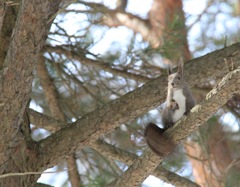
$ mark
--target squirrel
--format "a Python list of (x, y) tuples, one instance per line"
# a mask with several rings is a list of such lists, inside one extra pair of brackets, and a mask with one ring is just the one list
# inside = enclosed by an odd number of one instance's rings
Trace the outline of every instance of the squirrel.
[(175, 146), (173, 142), (166, 136), (168, 135), (163, 134), (166, 130), (175, 124), (183, 115), (187, 115), (189, 112), (196, 104), (188, 85), (184, 79), (183, 74), (183, 60), (181, 59), (178, 65), (178, 70), (176, 73), (172, 73), (169, 69), (168, 84), (168, 89), (167, 93), (166, 104), (163, 110), (162, 115), (162, 121), (164, 128), (160, 128), (153, 123), (149, 123), (146, 128), (144, 133), (146, 141), (148, 145), (155, 153), (161, 157), (165, 156), (172, 152)]

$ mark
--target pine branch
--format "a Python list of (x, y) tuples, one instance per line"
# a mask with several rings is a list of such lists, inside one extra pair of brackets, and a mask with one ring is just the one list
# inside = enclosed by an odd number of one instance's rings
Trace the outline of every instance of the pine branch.
[[(179, 144), (187, 138), (191, 134), (207, 121), (217, 110), (221, 107), (235, 94), (240, 92), (240, 66), (235, 70), (229, 72), (216, 87), (209, 92), (204, 100), (199, 104), (193, 108), (187, 116), (185, 116), (171, 128), (166, 131), (166, 132), (171, 139), (176, 145)], [(109, 185), (110, 187), (112, 186), (116, 187), (136, 186), (140, 185), (145, 178), (151, 173), (155, 170), (156, 166), (161, 163), (163, 158), (160, 158), (148, 149), (147, 149), (145, 153), (133, 163), (133, 165), (116, 180)], [(240, 53), (238, 50), (238, 56), (235, 60), (240, 61)], [(148, 167), (147, 169), (144, 167)]]
[[(87, 145), (89, 146), (108, 158), (122, 162), (128, 165), (131, 165), (135, 159), (137, 159), (138, 156), (132, 153), (122, 150), (119, 149), (114, 146), (108, 144), (101, 140), (97, 140), (96, 142)], [(167, 170), (161, 166), (159, 165), (154, 171), (152, 174), (159, 178), (168, 183), (170, 183), (176, 186), (182, 187), (187, 184), (187, 186), (191, 187), (192, 186), (197, 186), (197, 184), (196, 184), (191, 181), (172, 172)], [(57, 120), (47, 116), (43, 114), (41, 114), (31, 109), (29, 109), (30, 120), (33, 119), (32, 123), (38, 127), (46, 128), (45, 124), (48, 124), (50, 129), (55, 131), (58, 130), (53, 127), (51, 127), (51, 123), (55, 125), (52, 125), (58, 127), (62, 125), (56, 125), (59, 123), (64, 123)]]
[[(39, 142), (39, 144), (42, 154), (42, 160), (39, 160), (39, 164), (43, 162), (40, 166), (50, 163), (51, 166), (64, 156), (71, 154), (75, 149), (80, 149), (91, 141), (95, 141), (102, 135), (113, 130), (120, 125), (129, 121), (133, 120), (137, 117), (145, 113), (149, 110), (159, 105), (164, 101), (166, 92), (163, 88), (167, 85), (166, 81), (164, 77), (159, 77), (145, 84), (141, 87), (111, 102), (99, 109), (85, 115), (80, 119), (74, 123), (65, 127), (47, 138)], [(185, 73), (190, 84), (193, 85), (197, 83), (203, 82), (214, 76), (223, 76), (228, 70), (227, 64), (233, 63), (238, 67), (240, 64), (240, 50), (239, 43), (238, 43), (229, 47), (212, 53), (197, 59), (192, 60), (192, 62), (186, 64), (186, 69)]]

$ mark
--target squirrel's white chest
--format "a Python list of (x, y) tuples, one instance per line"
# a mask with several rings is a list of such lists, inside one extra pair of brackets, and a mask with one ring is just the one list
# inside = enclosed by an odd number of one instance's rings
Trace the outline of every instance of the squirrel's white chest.
[(184, 114), (186, 111), (186, 98), (183, 94), (183, 90), (181, 88), (180, 90), (174, 91), (173, 94), (173, 101), (174, 99), (177, 104), (178, 104), (179, 108), (179, 109), (174, 111), (173, 116), (173, 121), (174, 123), (180, 119)]

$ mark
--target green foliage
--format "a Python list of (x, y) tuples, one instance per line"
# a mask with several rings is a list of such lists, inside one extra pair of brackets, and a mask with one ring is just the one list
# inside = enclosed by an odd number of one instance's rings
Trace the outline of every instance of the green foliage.
[(175, 15), (173, 21), (167, 21), (167, 25), (163, 32), (163, 44), (160, 50), (162, 56), (174, 62), (178, 61), (179, 59), (183, 54), (183, 50), (179, 50), (183, 48), (186, 42), (186, 39), (184, 34), (186, 31), (185, 32), (185, 28), (186, 30), (184, 21), (179, 15)]

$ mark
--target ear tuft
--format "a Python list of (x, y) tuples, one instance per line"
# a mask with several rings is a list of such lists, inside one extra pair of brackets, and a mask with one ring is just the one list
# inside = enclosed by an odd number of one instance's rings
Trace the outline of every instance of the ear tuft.
[(172, 68), (169, 67), (167, 70), (168, 76), (172, 74), (173, 72), (172, 73)]
[(183, 76), (183, 70), (184, 66), (183, 57), (180, 57), (178, 67), (178, 73), (182, 74), (180, 75)]

